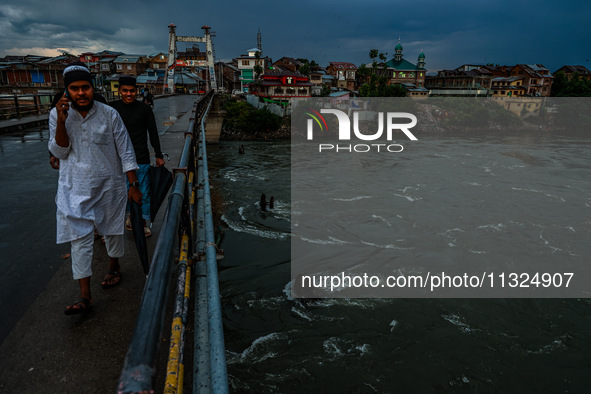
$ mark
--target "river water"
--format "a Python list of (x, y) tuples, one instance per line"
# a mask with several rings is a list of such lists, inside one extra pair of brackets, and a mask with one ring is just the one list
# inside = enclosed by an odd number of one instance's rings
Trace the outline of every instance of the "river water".
[[(230, 388), (235, 392), (267, 392), (290, 393), (315, 392), (380, 393), (413, 392), (588, 392), (591, 367), (591, 303), (589, 299), (477, 298), (450, 299), (356, 298), (293, 299), (291, 295), (290, 256), (291, 199), (290, 188), (290, 142), (225, 142), (210, 151), (212, 165), (220, 167), (215, 182), (225, 199), (224, 221), (227, 228), (222, 246), (226, 251), (220, 273)], [(423, 150), (412, 153), (412, 163), (401, 161), (394, 170), (407, 179), (391, 188), (400, 224), (376, 214), (375, 227), (389, 221), (400, 234), (397, 246), (410, 248), (426, 234), (431, 234), (419, 249), (426, 254), (448, 253), (496, 259), (517, 254), (520, 258), (589, 261), (591, 188), (588, 176), (591, 165), (591, 139), (536, 133), (524, 133), (517, 135), (489, 136), (431, 136), (421, 140)], [(462, 205), (461, 218), (450, 223), (448, 218), (459, 214), (451, 208), (447, 215), (436, 215), (424, 206), (434, 193), (452, 190), (454, 195), (439, 194), (452, 207), (455, 200)], [(261, 212), (257, 205), (262, 193), (275, 196), (276, 206), (272, 212)], [(346, 201), (373, 196), (370, 189), (361, 196), (347, 196)], [(496, 250), (498, 238), (508, 244), (506, 251)], [(494, 203), (478, 204), (492, 195), (501, 197)], [(513, 196), (505, 203), (501, 189)], [(239, 145), (244, 144), (245, 154), (238, 154)], [(344, 232), (335, 238), (351, 235)]]

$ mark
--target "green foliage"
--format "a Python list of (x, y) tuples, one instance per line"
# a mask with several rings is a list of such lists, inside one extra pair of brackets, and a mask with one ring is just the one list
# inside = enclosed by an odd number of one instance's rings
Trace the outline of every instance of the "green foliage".
[(582, 79), (578, 73), (573, 74), (570, 80), (561, 72), (554, 74), (554, 78), (551, 91), (551, 96), (556, 97), (591, 97), (591, 81), (586, 79)]
[(381, 62), (381, 67), (384, 69), (388, 68), (387, 67), (386, 63), (387, 57), (387, 53), (379, 53), (379, 58)]
[(302, 74), (306, 76), (309, 76), (311, 70), (310, 69), (310, 64), (306, 62), (306, 63), (302, 64), (304, 65), (300, 67), (298, 71)]
[(390, 85), (388, 77), (384, 76), (379, 77), (375, 74), (371, 74), (370, 82), (362, 85), (359, 92), (361, 97), (406, 97), (406, 91), (400, 84)]
[(281, 117), (275, 115), (265, 108), (259, 109), (254, 108), (250, 104), (234, 100), (228, 100), (225, 105), (226, 115), (224, 119), (224, 125), (229, 128), (252, 134), (259, 132), (271, 132), (280, 128), (281, 124)]
[(261, 74), (262, 74), (263, 70), (263, 68), (258, 64), (254, 66), (253, 70), (255, 73), (255, 79), (258, 79)]
[(377, 58), (379, 55), (379, 53), (377, 49), (370, 49), (369, 54), (369, 58), (372, 59), (372, 66), (374, 69), (377, 68)]
[(298, 58), (297, 60), (304, 64), (297, 70), (302, 74), (306, 76), (310, 75), (311, 71), (317, 70), (319, 68), (318, 64), (314, 60), (310, 61), (308, 59), (302, 58)]
[(362, 77), (366, 77), (370, 75), (371, 73), (371, 69), (366, 66), (365, 64), (361, 64), (358, 69), (356, 73), (357, 76)]

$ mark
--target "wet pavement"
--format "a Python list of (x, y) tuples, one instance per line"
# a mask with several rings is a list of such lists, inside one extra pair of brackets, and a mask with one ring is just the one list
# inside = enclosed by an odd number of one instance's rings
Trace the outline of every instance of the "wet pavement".
[[(137, 306), (141, 297), (145, 280), (130, 233), (126, 233), (126, 253), (122, 260), (122, 284), (106, 291), (100, 287), (100, 281), (106, 271), (107, 256), (101, 240), (95, 241), (92, 285), (94, 309), (84, 316), (64, 316), (63, 309), (78, 297), (78, 286), (71, 276), (68, 244), (55, 245), (55, 205), (54, 201), (58, 172), (50, 167), (47, 149), (48, 129), (36, 129), (0, 137), (0, 184), (3, 192), (0, 197), (0, 267), (4, 280), (0, 290), (0, 303), (3, 314), (0, 325), (0, 392), (57, 392), (61, 393), (114, 392), (135, 320)], [(161, 138), (162, 151), (170, 155), (169, 169), (177, 165), (190, 115), (196, 96), (177, 96), (156, 100), (154, 109)], [(152, 237), (147, 240), (150, 257), (156, 243), (165, 209), (164, 204), (154, 224)]]

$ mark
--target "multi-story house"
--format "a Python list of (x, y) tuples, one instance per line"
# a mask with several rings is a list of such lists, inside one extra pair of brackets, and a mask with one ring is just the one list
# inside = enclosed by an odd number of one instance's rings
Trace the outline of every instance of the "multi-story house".
[(531, 96), (539, 96), (546, 97), (550, 95), (553, 78), (549, 69), (540, 64), (517, 64), (511, 71), (510, 76), (523, 76), (524, 87), (527, 89), (527, 94)]
[(236, 90), (241, 90), (241, 85), (240, 76), (241, 74), (239, 69), (233, 65), (222, 62), (216, 62), (214, 66), (215, 70), (216, 78), (219, 88), (225, 91), (230, 93)]
[(295, 72), (282, 70), (266, 70), (264, 74), (257, 80), (249, 84), (250, 93), (258, 96), (263, 99), (270, 99), (276, 101), (289, 101), (290, 98), (297, 97), (311, 97), (311, 88), (313, 84), (309, 82), (307, 77), (299, 72)]
[(36, 63), (37, 65), (46, 69), (47, 73), (45, 76), (43, 81), (47, 87), (56, 88), (60, 90), (64, 88), (63, 81), (63, 70), (71, 63), (77, 60), (77, 58), (70, 55), (63, 55), (61, 56), (55, 57), (42, 60)]
[(345, 89), (353, 91), (357, 90), (357, 86), (356, 75), (357, 67), (353, 63), (347, 62), (330, 62), (327, 68), (327, 73), (333, 77), (335, 82), (335, 87), (341, 89)]
[(560, 72), (566, 76), (568, 80), (571, 80), (574, 74), (578, 74), (579, 79), (591, 80), (591, 71), (584, 66), (578, 65), (564, 65), (554, 73), (554, 75)]
[(92, 52), (86, 52), (81, 54), (78, 61), (85, 63), (93, 75), (95, 76), (97, 85), (102, 85), (106, 77), (116, 72), (114, 60), (119, 56), (124, 54), (121, 52), (117, 52), (104, 50), (96, 53)]
[(127, 74), (131, 75), (136, 76), (140, 75), (146, 71), (148, 64), (146, 57), (141, 55), (122, 55), (117, 57), (114, 61), (116, 72), (118, 74)]
[(248, 84), (254, 81), (256, 78), (254, 67), (258, 65), (265, 71), (268, 67), (268, 65), (272, 63), (270, 57), (262, 57), (262, 51), (257, 48), (253, 48), (248, 50), (246, 54), (236, 58), (235, 59), (238, 69), (240, 70), (241, 90), (247, 93), (248, 89)]
[(167, 69), (168, 55), (163, 52), (158, 53), (152, 54), (147, 56), (147, 68), (154, 71), (163, 70), (165, 71)]
[(521, 84), (525, 90), (524, 96), (546, 97), (551, 95), (550, 94), (553, 78), (549, 70), (541, 64), (518, 64), (514, 66), (483, 66), (493, 74), (493, 77), (522, 77)]
[(515, 97), (522, 96), (526, 95), (526, 89), (523, 85), (523, 76), (513, 76), (511, 77), (497, 77), (492, 79), (492, 84), (491, 88), (493, 97)]
[(64, 55), (56, 57), (24, 56), (7, 56), (0, 59), (0, 93), (23, 94), (50, 93), (55, 89), (63, 89), (63, 71), (68, 64), (79, 59), (70, 55)]
[(425, 86), (429, 91), (430, 96), (469, 96), (473, 97), (480, 96), (489, 96), (492, 84), (493, 75), (491, 71), (479, 65), (463, 65), (455, 69), (438, 71), (437, 76), (427, 76), (425, 79)]
[(299, 68), (303, 66), (303, 63), (296, 59), (289, 57), (283, 57), (272, 64), (274, 65), (272, 66), (276, 66), (282, 69), (292, 71), (292, 72), (299, 71)]

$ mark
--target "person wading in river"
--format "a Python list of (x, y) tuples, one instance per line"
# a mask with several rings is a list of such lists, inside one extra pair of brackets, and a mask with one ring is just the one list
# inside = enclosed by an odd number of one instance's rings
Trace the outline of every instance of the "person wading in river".
[[(83, 63), (76, 62), (64, 69), (64, 81), (66, 91), (50, 114), (49, 123), (50, 135), (48, 149), (61, 161), (56, 199), (57, 243), (71, 242), (72, 275), (80, 287), (80, 298), (65, 310), (66, 315), (88, 312), (92, 305), (90, 285), (94, 235), (94, 228), (104, 235), (109, 259), (109, 270), (102, 283), (103, 288), (118, 285), (121, 281), (119, 259), (124, 253), (124, 230), (125, 208), (128, 197), (141, 204), (142, 197), (137, 180), (136, 172), (137, 166), (132, 144), (124, 124), (116, 110), (93, 100), (92, 76)], [(132, 186), (127, 193), (125, 182), (125, 176)]]

